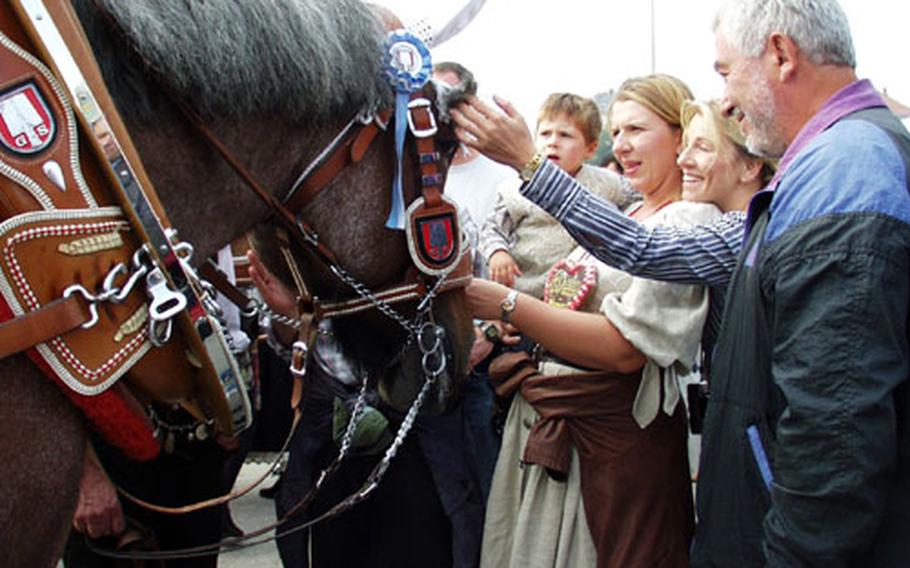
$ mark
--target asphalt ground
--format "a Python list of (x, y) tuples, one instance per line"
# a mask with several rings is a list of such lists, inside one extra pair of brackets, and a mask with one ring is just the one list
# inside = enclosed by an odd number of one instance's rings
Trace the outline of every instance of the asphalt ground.
[[(258, 488), (231, 503), (230, 507), (234, 521), (242, 530), (251, 531), (275, 522), (274, 500), (260, 497)], [(281, 564), (276, 545), (273, 540), (256, 546), (220, 554), (218, 564), (219, 568), (279, 568)], [(263, 475), (268, 470), (268, 464), (256, 459), (248, 460), (244, 463), (234, 488), (244, 487)], [(269, 487), (278, 479), (271, 474), (260, 487)], [(265, 537), (260, 537), (255, 540), (260, 540)]]

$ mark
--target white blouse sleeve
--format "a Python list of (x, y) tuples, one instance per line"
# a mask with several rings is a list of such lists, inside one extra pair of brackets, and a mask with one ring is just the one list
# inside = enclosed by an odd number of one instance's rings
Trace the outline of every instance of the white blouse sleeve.
[[(647, 358), (641, 384), (633, 412), (640, 425), (645, 426), (655, 417), (659, 406), (671, 415), (680, 397), (675, 375), (689, 372), (696, 358), (703, 328), (708, 312), (708, 293), (703, 286), (665, 283), (636, 277), (625, 291), (606, 294), (601, 305), (601, 310), (622, 335)], [(709, 222), (721, 214), (715, 207), (685, 202), (679, 202), (665, 208), (648, 221), (657, 224), (670, 224), (680, 226)], [(664, 379), (664, 402), (660, 402), (660, 381)]]

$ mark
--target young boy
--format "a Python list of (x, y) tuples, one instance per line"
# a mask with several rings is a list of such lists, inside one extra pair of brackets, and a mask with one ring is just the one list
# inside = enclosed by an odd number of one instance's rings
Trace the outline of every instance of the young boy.
[[(559, 223), (544, 211), (521, 196), (518, 190), (520, 180), (515, 179), (500, 185), (496, 203), (493, 211), (484, 223), (480, 240), (479, 251), (488, 262), (490, 279), (539, 298), (542, 297), (547, 273), (554, 264), (568, 255), (578, 245)], [(545, 100), (538, 114), (536, 137), (537, 151), (573, 176), (586, 188), (623, 208), (635, 199), (635, 193), (622, 178), (611, 171), (583, 163), (596, 153), (602, 126), (599, 109), (593, 100), (570, 93), (554, 93)]]

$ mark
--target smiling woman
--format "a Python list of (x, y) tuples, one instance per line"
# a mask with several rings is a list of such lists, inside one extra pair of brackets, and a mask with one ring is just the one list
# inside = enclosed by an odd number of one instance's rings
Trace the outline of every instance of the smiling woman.
[(683, 103), (682, 111), (683, 141), (685, 146), (677, 161), (683, 175), (683, 198), (692, 201), (715, 203), (723, 212), (744, 210), (754, 193), (769, 182), (775, 170), (774, 161), (758, 157), (748, 151), (740, 126), (735, 118), (724, 116), (718, 102), (691, 102)]
[[(672, 285), (636, 278), (598, 262), (580, 246), (554, 265), (548, 276), (547, 289), (559, 288), (577, 274), (583, 283), (562, 296), (547, 295), (543, 300), (476, 278), (466, 291), (474, 316), (487, 319), (503, 316), (541, 347), (538, 363), (508, 354), (491, 363), (491, 377), (503, 396), (516, 389), (506, 423), (487, 508), (481, 566), (494, 567), (618, 566), (685, 565), (693, 523), (690, 482), (686, 454), (686, 427), (676, 378), (693, 364), (709, 304), (703, 287)], [(691, 95), (685, 85), (674, 77), (655, 75), (625, 81), (609, 114), (616, 137), (616, 154), (627, 169), (633, 187), (644, 196), (644, 204), (630, 209), (646, 226), (673, 225), (680, 227), (712, 221), (720, 213), (713, 205), (681, 202), (681, 173), (674, 160), (681, 143), (679, 107)], [(463, 141), (518, 168), (532, 151), (528, 128), (511, 107), (503, 104), (504, 117), (472, 98), (452, 113)], [(572, 179), (559, 163), (544, 159), (526, 180), (527, 186), (560, 176)]]
[(680, 199), (681, 187), (681, 173), (675, 162), (677, 152), (681, 144), (680, 109), (684, 102), (693, 99), (690, 90), (681, 80), (671, 76), (658, 74), (626, 80), (620, 87), (607, 111), (609, 124), (613, 137), (613, 150), (633, 188), (643, 196), (643, 205), (629, 214), (643, 219), (669, 203)]

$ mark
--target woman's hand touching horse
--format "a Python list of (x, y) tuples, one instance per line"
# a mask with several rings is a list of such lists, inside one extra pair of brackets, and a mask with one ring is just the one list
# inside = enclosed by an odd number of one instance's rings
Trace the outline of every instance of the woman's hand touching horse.
[(519, 170), (530, 161), (536, 151), (532, 135), (524, 119), (509, 102), (499, 97), (493, 97), (499, 109), (490, 106), (474, 96), (470, 96), (450, 112), (457, 127), (456, 134), (461, 142), (477, 150), (489, 158)]

